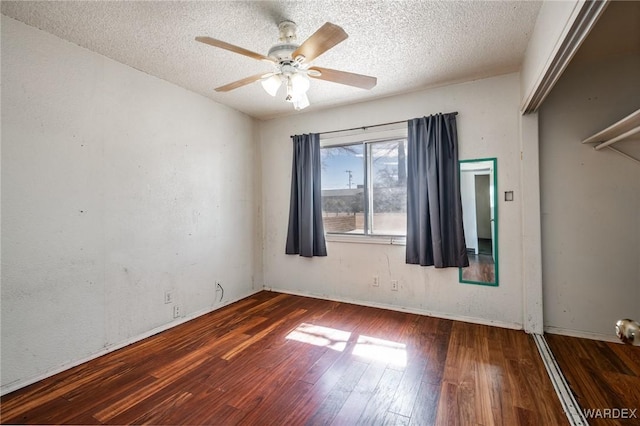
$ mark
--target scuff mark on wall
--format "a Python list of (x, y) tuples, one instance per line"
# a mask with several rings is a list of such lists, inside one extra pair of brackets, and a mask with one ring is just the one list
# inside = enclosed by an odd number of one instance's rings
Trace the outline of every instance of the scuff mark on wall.
[(386, 260), (387, 261), (387, 265), (389, 276), (392, 276), (390, 262), (389, 256), (386, 252), (385, 254)]

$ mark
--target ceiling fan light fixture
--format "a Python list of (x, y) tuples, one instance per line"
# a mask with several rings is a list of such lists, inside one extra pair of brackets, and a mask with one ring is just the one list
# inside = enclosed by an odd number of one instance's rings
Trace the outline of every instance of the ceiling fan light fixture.
[(294, 97), (299, 97), (297, 96), (303, 95), (307, 92), (310, 86), (310, 80), (305, 74), (300, 72), (296, 72), (289, 77), (291, 88), (291, 92)]
[(285, 100), (293, 104), (295, 110), (300, 110), (308, 107), (310, 103), (306, 93), (309, 88), (310, 84), (309, 78), (304, 73), (296, 72), (292, 74), (287, 74), (287, 95)]
[(267, 93), (272, 96), (276, 95), (282, 83), (280, 76), (281, 75), (275, 74), (261, 81), (262, 86)]
[(301, 95), (296, 98), (293, 99), (293, 105), (295, 110), (300, 110), (305, 108), (309, 106), (310, 104), (309, 100), (306, 94), (307, 93), (302, 93)]
[(206, 44), (254, 59), (271, 63), (274, 67), (273, 72), (266, 74), (258, 74), (215, 88), (216, 92), (228, 92), (255, 82), (260, 81), (265, 91), (275, 97), (281, 85), (285, 84), (286, 94), (285, 100), (293, 104), (296, 110), (304, 109), (309, 106), (309, 100), (306, 94), (310, 87), (310, 77), (354, 87), (365, 89), (372, 89), (376, 84), (378, 80), (374, 77), (325, 68), (311, 67), (312, 62), (321, 55), (346, 39), (348, 35), (340, 26), (327, 22), (301, 44), (296, 43), (296, 35), (297, 27), (294, 22), (286, 20), (278, 24), (280, 33), (279, 42), (270, 48), (267, 56), (234, 45), (214, 38), (202, 36), (196, 37), (196, 41)]

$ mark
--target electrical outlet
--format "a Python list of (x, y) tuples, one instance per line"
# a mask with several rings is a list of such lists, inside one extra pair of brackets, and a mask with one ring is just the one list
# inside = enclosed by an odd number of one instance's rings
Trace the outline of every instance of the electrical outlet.
[(394, 291), (398, 291), (398, 280), (391, 280), (391, 290)]
[(178, 318), (181, 317), (182, 313), (182, 310), (180, 305), (175, 305), (173, 308), (173, 316), (174, 318)]
[(174, 292), (167, 290), (164, 295), (164, 303), (167, 304), (173, 303), (173, 293)]
[(377, 276), (373, 276), (372, 286), (375, 287), (379, 287), (379, 277)]

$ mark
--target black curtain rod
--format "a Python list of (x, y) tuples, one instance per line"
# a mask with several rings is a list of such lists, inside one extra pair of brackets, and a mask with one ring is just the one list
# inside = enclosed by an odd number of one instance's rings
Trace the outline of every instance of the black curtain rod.
[[(334, 133), (344, 132), (349, 131), (362, 129), (363, 130), (370, 128), (385, 126), (395, 124), (405, 123), (409, 120), (400, 120), (402, 121), (389, 122), (385, 123), (366, 126), (363, 126), (346, 129), (338, 130), (323, 132), (317, 133), (320, 135), (324, 135)], [(458, 115), (458, 111), (454, 111), (456, 112), (449, 113), (454, 115)], [(291, 135), (290, 137), (292, 138), (295, 136)]]

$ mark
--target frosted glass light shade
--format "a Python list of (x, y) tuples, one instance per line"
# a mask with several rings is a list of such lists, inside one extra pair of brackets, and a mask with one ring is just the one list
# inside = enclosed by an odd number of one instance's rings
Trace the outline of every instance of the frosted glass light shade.
[(279, 75), (271, 75), (271, 77), (261, 80), (261, 83), (265, 91), (271, 96), (275, 96), (277, 92), (281, 85), (281, 79)]
[(293, 105), (295, 110), (300, 110), (305, 108), (309, 106), (310, 104), (309, 100), (306, 94), (307, 93), (303, 93), (297, 97), (293, 99)]
[(306, 93), (310, 86), (310, 80), (306, 75), (299, 72), (295, 72), (290, 78), (292, 96), (297, 97)]

